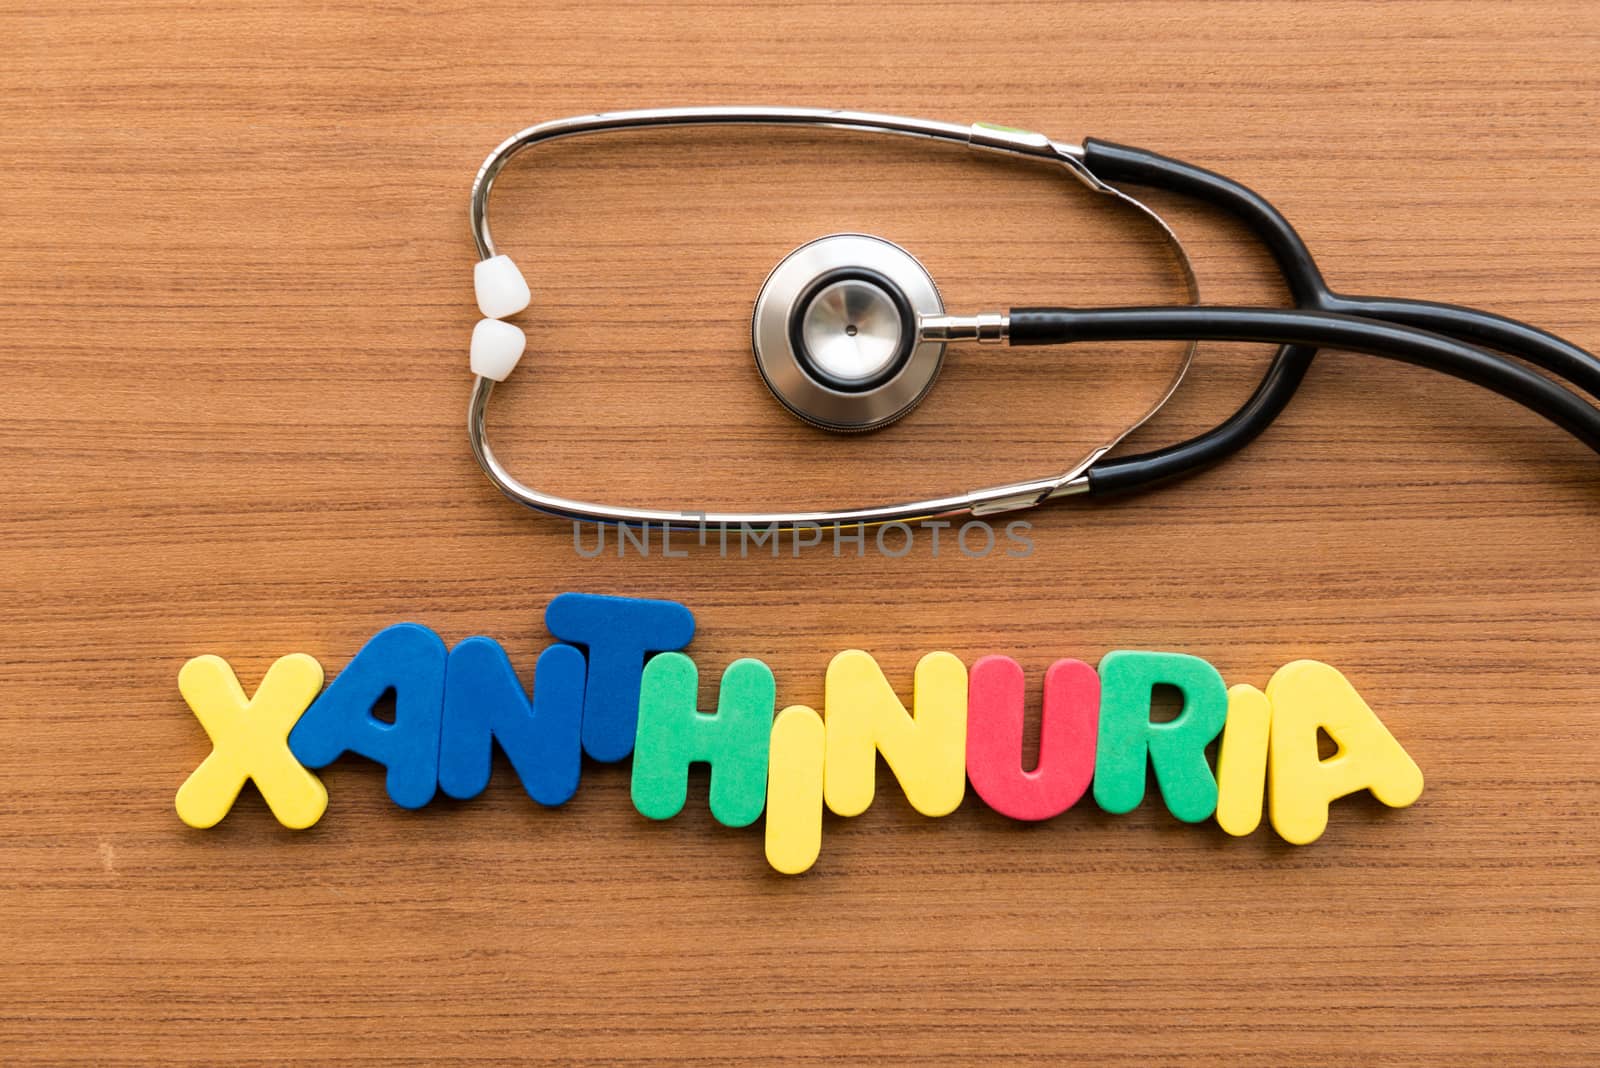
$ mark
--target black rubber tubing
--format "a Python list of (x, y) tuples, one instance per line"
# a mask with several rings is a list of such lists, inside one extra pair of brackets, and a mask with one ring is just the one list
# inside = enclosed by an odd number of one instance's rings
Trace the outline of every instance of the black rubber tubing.
[(1489, 389), (1541, 415), (1600, 454), (1600, 409), (1557, 383), (1510, 360), (1449, 337), (1401, 325), (1346, 314), (1316, 310), (1204, 305), (1094, 308), (1017, 308), (1010, 312), (1010, 341), (1013, 346), (1048, 345), (1090, 341), (1186, 340), (1275, 343), (1283, 345), (1333, 348), (1388, 358), (1443, 372)]
[(1481, 310), (1449, 304), (1394, 298), (1343, 295), (1329, 292), (1320, 304), (1324, 310), (1383, 320), (1436, 333), (1518, 357), (1566, 379), (1594, 397), (1600, 398), (1600, 359), (1568, 341), (1532, 325)]
[[(1445, 304), (1374, 297), (1348, 297), (1331, 292), (1298, 232), (1267, 200), (1242, 184), (1202, 168), (1143, 150), (1092, 139), (1085, 141), (1085, 165), (1102, 181), (1165, 189), (1204, 201), (1240, 220), (1270, 252), (1298, 308), (1364, 316), (1417, 327), (1512, 354), (1567, 378), (1591, 394), (1600, 395), (1600, 360), (1573, 344), (1532, 326), (1486, 312)], [(1132, 490), (1197, 470), (1229, 456), (1257, 437), (1283, 410), (1301, 382), (1316, 352), (1316, 345), (1285, 345), (1279, 350), (1251, 397), (1219, 426), (1185, 441), (1141, 454), (1103, 459), (1087, 471), (1092, 493)]]

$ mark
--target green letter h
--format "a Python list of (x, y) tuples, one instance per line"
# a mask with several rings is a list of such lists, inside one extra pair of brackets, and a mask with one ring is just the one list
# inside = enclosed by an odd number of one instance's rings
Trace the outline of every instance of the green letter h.
[(769, 741), (775, 703), (775, 682), (769, 667), (757, 659), (740, 659), (729, 665), (723, 675), (715, 715), (697, 711), (698, 671), (693, 660), (679, 652), (662, 652), (644, 665), (630, 793), (637, 811), (652, 819), (668, 819), (680, 813), (686, 801), (689, 765), (703, 761), (711, 766), (709, 805), (713, 817), (724, 826), (743, 827), (753, 823), (763, 812), (767, 788)]

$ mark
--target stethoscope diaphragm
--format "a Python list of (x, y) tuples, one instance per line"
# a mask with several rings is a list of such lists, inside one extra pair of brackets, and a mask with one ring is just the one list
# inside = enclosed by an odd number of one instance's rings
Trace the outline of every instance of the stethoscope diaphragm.
[(772, 394), (797, 417), (820, 428), (841, 432), (862, 432), (886, 426), (913, 410), (934, 383), (944, 358), (945, 342), (920, 337), (922, 319), (943, 314), (943, 304), (931, 275), (916, 258), (896, 244), (872, 235), (848, 233), (820, 237), (792, 251), (770, 272), (757, 297), (752, 317), (752, 345), (758, 369)]

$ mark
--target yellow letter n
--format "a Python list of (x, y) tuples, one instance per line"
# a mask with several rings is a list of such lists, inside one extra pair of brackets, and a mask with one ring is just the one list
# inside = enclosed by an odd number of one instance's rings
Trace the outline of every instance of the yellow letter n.
[(840, 816), (857, 816), (871, 805), (874, 794), (876, 753), (881, 752), (912, 806), (921, 814), (938, 817), (957, 809), (964, 795), (967, 704), (967, 671), (961, 660), (947, 652), (932, 652), (920, 659), (914, 674), (913, 713), (909, 715), (873, 658), (862, 650), (847, 650), (835, 656), (828, 667), (825, 686), (825, 726), (824, 795), (827, 807)]

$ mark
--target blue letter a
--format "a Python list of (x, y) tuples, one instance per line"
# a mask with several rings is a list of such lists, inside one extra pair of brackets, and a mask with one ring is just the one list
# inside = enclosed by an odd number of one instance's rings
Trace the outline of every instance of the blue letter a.
[[(443, 642), (431, 629), (411, 622), (388, 627), (374, 635), (303, 714), (289, 736), (289, 747), (296, 759), (309, 768), (324, 767), (349, 751), (386, 766), (386, 788), (392, 800), (405, 808), (419, 808), (431, 801), (436, 789), (441, 716), (447, 654)], [(371, 714), (375, 705), (391, 690), (395, 693), (395, 722), (387, 724)]]

